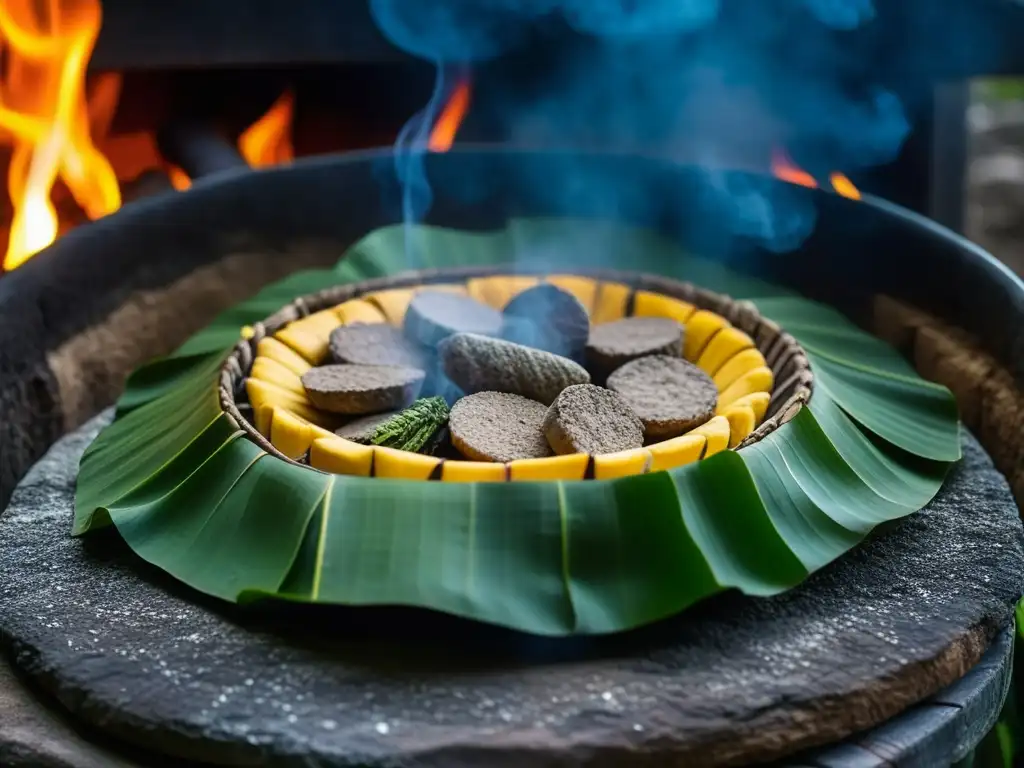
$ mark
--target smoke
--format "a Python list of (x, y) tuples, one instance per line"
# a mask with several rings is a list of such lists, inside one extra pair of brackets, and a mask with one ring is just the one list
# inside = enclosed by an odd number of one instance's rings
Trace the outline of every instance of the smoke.
[[(602, 149), (658, 155), (701, 166), (700, 225), (780, 251), (795, 248), (813, 229), (816, 214), (808, 197), (766, 178), (728, 172), (737, 166), (765, 171), (773, 148), (782, 147), (819, 178), (833, 169), (849, 173), (894, 160), (910, 128), (905, 93), (897, 94), (893, 79), (871, 70), (898, 59), (871, 56), (848, 45), (853, 36), (878, 25), (873, 0), (398, 0), (372, 0), (371, 9), (381, 30), (394, 44), (437, 65), (437, 86), (430, 104), (406, 126), (396, 147), (396, 172), (402, 185), (405, 220), (413, 223), (430, 207), (430, 186), (422, 165), (427, 133), (463, 66), (488, 75), (487, 84), (474, 94), (473, 116), (494, 126), (502, 139), (518, 145)], [(622, 211), (665, 206), (664, 190), (636, 186), (610, 166), (607, 172), (566, 152), (538, 170), (537, 164), (523, 164), (521, 182), (546, 201), (571, 200), (573, 209), (587, 208), (614, 216)], [(922, 19), (934, 19), (940, 0), (907, 0), (922, 9)], [(898, 61), (919, 61), (921, 48), (908, 47)]]
[(420, 263), (418, 255), (412, 252), (416, 240), (409, 235), (414, 224), (420, 221), (430, 208), (433, 196), (424, 166), (424, 152), (428, 142), (431, 130), (451, 90), (461, 77), (467, 76), (463, 67), (438, 61), (434, 88), (428, 104), (407, 122), (397, 137), (394, 159), (394, 169), (401, 191), (402, 218), (406, 231), (407, 254), (410, 268)]

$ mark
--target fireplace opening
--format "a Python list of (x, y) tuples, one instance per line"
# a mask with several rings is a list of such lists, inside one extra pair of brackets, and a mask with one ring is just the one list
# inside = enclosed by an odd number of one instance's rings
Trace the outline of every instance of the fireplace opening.
[(0, 273), (17, 268), (72, 227), (106, 216), (140, 197), (189, 188), (192, 175), (222, 168), (182, 168), (194, 146), (181, 155), (180, 138), (198, 130), (220, 153), (221, 163), (259, 168), (291, 161), (298, 156), (392, 144), (405, 121), (428, 97), (432, 86), (430, 68), (412, 61), (326, 63), (314, 65), (275, 65), (95, 68), (92, 58), (107, 8), (100, 0), (0, 0), (0, 173), (6, 181), (6, 194), (0, 194)]
[[(67, 147), (71, 166), (58, 162), (33, 171), (32, 159), (43, 166), (47, 129), (41, 126), (53, 120), (52, 99), (38, 108), (40, 127), (25, 141), (17, 132), (19, 116), (10, 113), (14, 102), (4, 97), (0, 111), (0, 127), (7, 128), (0, 146), (0, 171), (7, 180), (8, 195), (0, 195), (0, 229), (5, 246), (4, 270), (14, 269), (69, 228), (116, 211), (121, 205), (152, 194), (187, 189), (196, 170), (208, 173), (235, 164), (259, 168), (292, 161), (295, 157), (392, 145), (409, 116), (428, 98), (432, 85), (430, 72), (416, 64), (351, 64), (304, 67), (249, 67), (233, 69), (94, 72), (80, 74), (76, 142)], [(182, 132), (199, 128), (219, 151), (232, 150), (224, 167), (184, 169), (175, 144)], [(91, 162), (86, 174), (92, 186), (76, 189), (73, 171), (79, 145), (80, 155)], [(449, 119), (445, 127), (450, 145), (456, 125)], [(44, 182), (26, 183), (40, 175)]]
[[(0, 171), (7, 183), (0, 199), (0, 271), (14, 269), (69, 228), (108, 214), (142, 196), (187, 189), (198, 170), (205, 173), (243, 164), (258, 168), (312, 155), (394, 145), (404, 125), (430, 101), (435, 82), (433, 65), (403, 55), (381, 38), (366, 15), (324, 0), (304, 0), (278, 22), (277, 34), (233, 31), (218, 44), (208, 33), (188, 35), (203, 13), (211, 16), (204, 28), (218, 29), (235, 10), (196, 5), (191, 11), (168, 15), (164, 11), (142, 14), (165, 33), (128, 36), (142, 11), (116, 0), (0, 0)], [(912, 130), (894, 161), (869, 170), (805, 167), (793, 147), (771, 147), (754, 168), (806, 186), (819, 186), (847, 197), (873, 194), (927, 215), (958, 231), (964, 230), (967, 148), (968, 79), (962, 78), (927, 88), (931, 97), (918, 100), (910, 117)], [(446, 94), (428, 149), (441, 152), (456, 142), (508, 142), (488, 103), (490, 78), (508, 78), (496, 69), (521, 66), (515, 60), (484, 68)], [(338, 33), (310, 37), (311, 20)], [(195, 152), (207, 167), (183, 168)], [(252, 11), (246, 23), (253, 25), (263, 11)]]

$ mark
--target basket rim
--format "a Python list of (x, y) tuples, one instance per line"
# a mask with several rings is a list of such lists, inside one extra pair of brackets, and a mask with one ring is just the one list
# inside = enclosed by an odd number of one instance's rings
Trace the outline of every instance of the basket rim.
[[(249, 326), (250, 332), (232, 348), (220, 369), (218, 394), (221, 410), (246, 437), (275, 458), (318, 473), (323, 471), (284, 455), (241, 413), (237, 398), (244, 395), (245, 383), (257, 354), (255, 349), (261, 340), (276, 333), (292, 322), (372, 292), (458, 282), (480, 277), (569, 275), (628, 285), (631, 289), (625, 317), (631, 316), (636, 291), (648, 291), (690, 303), (696, 307), (717, 314), (751, 337), (774, 375), (770, 402), (763, 421), (736, 446), (727, 450), (738, 451), (761, 440), (794, 418), (811, 399), (814, 387), (813, 371), (802, 345), (775, 322), (761, 315), (753, 302), (735, 299), (688, 282), (650, 273), (602, 268), (574, 268), (563, 270), (539, 267), (518, 267), (508, 264), (410, 270), (375, 278), (341, 284), (297, 297), (263, 320)], [(586, 482), (603, 482), (591, 479)]]

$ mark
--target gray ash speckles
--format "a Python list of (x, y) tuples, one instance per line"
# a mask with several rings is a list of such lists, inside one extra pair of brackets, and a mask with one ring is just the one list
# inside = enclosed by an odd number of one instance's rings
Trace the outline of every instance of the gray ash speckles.
[[(965, 438), (966, 459), (952, 470), (943, 491), (924, 512), (899, 522), (785, 595), (765, 600), (726, 594), (676, 620), (627, 638), (573, 641), (575, 645), (496, 634), (458, 624), (457, 628), (423, 614), (398, 614), (387, 637), (344, 638), (363, 631), (366, 614), (286, 609), (278, 621), (198, 598), (139, 565), (113, 535), (84, 542), (69, 538), (74, 474), (82, 451), (103, 423), (97, 419), (54, 448), (23, 482), (0, 526), (0, 636), (18, 667), (65, 701), (86, 721), (149, 748), (203, 754), (209, 762), (339, 766), (519, 765), (544, 758), (550, 766), (575, 764), (598, 753), (634, 766), (677, 764), (700, 767), (742, 755), (754, 757), (783, 743), (796, 747), (810, 733), (866, 725), (855, 717), (883, 717), (892, 702), (912, 689), (917, 697), (938, 686), (936, 665), (924, 664), (964, 637), (989, 636), (1007, 622), (1024, 585), (1024, 556), (1016, 507), (1006, 485), (971, 438)], [(451, 640), (467, 636), (479, 638), (474, 651)], [(584, 660), (564, 660), (580, 649), (598, 653)], [(515, 649), (519, 656), (497, 656), (494, 648)], [(416, 625), (416, 642), (407, 643), (410, 624)], [(853, 707), (849, 696), (869, 692)]]

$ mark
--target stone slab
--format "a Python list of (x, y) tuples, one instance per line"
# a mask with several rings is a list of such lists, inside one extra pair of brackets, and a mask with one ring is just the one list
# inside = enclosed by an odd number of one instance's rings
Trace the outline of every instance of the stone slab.
[(133, 768), (133, 764), (101, 746), (88, 741), (76, 732), (66, 718), (47, 707), (17, 680), (7, 664), (0, 664), (0, 764), (6, 768)]
[[(972, 749), (993, 725), (1001, 709), (1012, 673), (1014, 629), (1011, 625), (1001, 633), (980, 662), (963, 678), (927, 701), (866, 733), (855, 735), (848, 741), (777, 763), (771, 768), (946, 768)], [(76, 724), (49, 707), (45, 697), (34, 696), (12, 673), (6, 663), (0, 662), (0, 764), (7, 768), (201, 768), (199, 764), (126, 749), (122, 744), (97, 743), (95, 730), (88, 741), (76, 728)], [(907, 728), (915, 719), (915, 709), (938, 707), (957, 708), (956, 716), (938, 731)], [(906, 731), (905, 751), (889, 761), (866, 749), (879, 737), (892, 741), (886, 735), (894, 729)], [(916, 746), (924, 741), (943, 750), (925, 752)], [(956, 746), (949, 744), (950, 735)]]
[(765, 601), (729, 594), (654, 628), (614, 638), (554, 641), (526, 637), (420, 612), (269, 607), (245, 612), (201, 598), (137, 561), (114, 533), (79, 542), (69, 536), (77, 458), (103, 422), (97, 419), (59, 443), (20, 485), (0, 525), (0, 637), (16, 668), (84, 723), (130, 743), (179, 757), (221, 765), (322, 766), (559, 766), (563, 765), (718, 766), (775, 758), (862, 731), (929, 697), (968, 672), (1007, 623), (1024, 588), (1024, 537), (1009, 488), (973, 439), (965, 436), (965, 456), (928, 509), (899, 522), (786, 595)]
[(1015, 626), (1011, 624), (994, 641), (981, 661), (965, 676), (935, 695), (866, 733), (856, 734), (843, 743), (817, 749), (771, 768), (900, 768), (949, 768), (969, 754), (996, 723), (1009, 690), (1013, 669)]

